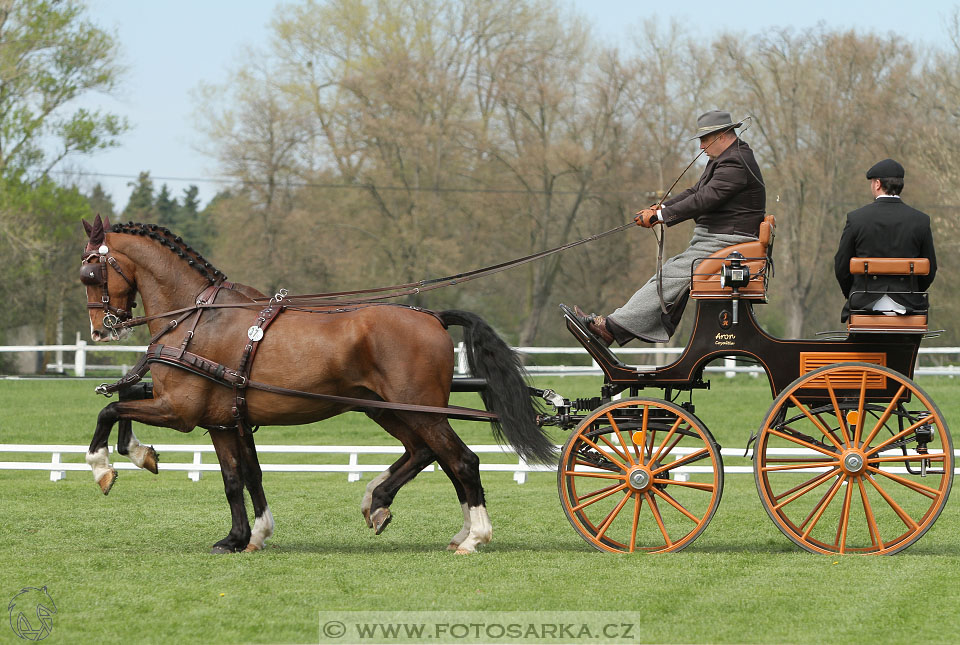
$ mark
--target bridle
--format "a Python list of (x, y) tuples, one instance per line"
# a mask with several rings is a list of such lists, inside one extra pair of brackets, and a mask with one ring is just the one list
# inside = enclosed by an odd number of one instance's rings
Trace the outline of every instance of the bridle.
[[(87, 286), (99, 286), (101, 293), (100, 301), (87, 301), (87, 309), (101, 309), (105, 312), (101, 325), (109, 331), (115, 339), (119, 339), (119, 333), (118, 326), (133, 317), (132, 312), (111, 305), (108, 283), (108, 266), (113, 268), (135, 293), (136, 286), (124, 273), (116, 259), (109, 255), (109, 249), (105, 244), (101, 244), (97, 250), (92, 252), (85, 252), (81, 266), (81, 281)], [(135, 302), (131, 302), (130, 309), (135, 308)]]

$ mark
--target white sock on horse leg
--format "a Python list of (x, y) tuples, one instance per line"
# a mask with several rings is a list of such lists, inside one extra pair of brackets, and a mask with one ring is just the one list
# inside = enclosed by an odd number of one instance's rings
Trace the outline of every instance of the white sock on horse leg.
[(462, 503), (461, 506), (463, 514), (463, 525), (461, 530), (456, 535), (452, 537), (448, 549), (454, 550), (466, 539), (470, 532), (471, 522), (471, 516), (469, 508), (466, 503)]
[(112, 471), (109, 459), (107, 447), (103, 447), (92, 453), (86, 453), (85, 460), (92, 470), (95, 482), (99, 483), (102, 477), (106, 474)]

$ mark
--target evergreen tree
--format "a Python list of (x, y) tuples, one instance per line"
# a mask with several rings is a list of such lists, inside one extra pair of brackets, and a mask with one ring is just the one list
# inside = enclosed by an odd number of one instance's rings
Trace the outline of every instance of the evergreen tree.
[(168, 228), (178, 234), (182, 234), (180, 223), (178, 219), (178, 205), (176, 199), (172, 199), (167, 185), (163, 184), (158, 194), (154, 205), (155, 223)]
[(105, 192), (101, 184), (98, 182), (87, 196), (87, 200), (90, 204), (91, 210), (94, 214), (98, 214), (114, 219), (116, 214), (115, 208), (111, 196)]
[(131, 182), (127, 184), (133, 188), (127, 204), (123, 212), (124, 219), (142, 222), (155, 222), (153, 183), (148, 172), (140, 172), (137, 182)]
[(202, 254), (209, 254), (215, 234), (208, 218), (207, 210), (200, 212), (199, 207), (198, 189), (194, 184), (184, 190), (182, 202), (177, 211), (178, 233)]

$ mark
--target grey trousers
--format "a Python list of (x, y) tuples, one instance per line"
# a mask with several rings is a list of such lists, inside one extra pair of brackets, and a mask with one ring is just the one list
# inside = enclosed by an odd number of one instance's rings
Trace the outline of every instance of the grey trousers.
[[(664, 262), (662, 269), (663, 298), (667, 306), (677, 300), (691, 282), (691, 265), (694, 259), (703, 258), (715, 252), (732, 245), (756, 240), (756, 237), (736, 234), (710, 234), (706, 227), (697, 226), (694, 230), (689, 246), (686, 250)], [(670, 335), (662, 323), (660, 303), (657, 293), (657, 277), (653, 276), (622, 306), (609, 315), (608, 319), (636, 337), (649, 342), (666, 342)]]

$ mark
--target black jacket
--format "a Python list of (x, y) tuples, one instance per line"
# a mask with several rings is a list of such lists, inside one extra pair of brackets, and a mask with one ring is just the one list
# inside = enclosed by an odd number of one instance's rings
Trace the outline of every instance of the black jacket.
[[(840, 320), (846, 321), (850, 309), (861, 309), (870, 305), (886, 293), (910, 313), (927, 308), (925, 299), (922, 295), (894, 293), (915, 290), (926, 291), (935, 277), (937, 266), (929, 215), (905, 205), (900, 198), (881, 196), (872, 203), (848, 214), (835, 258), (835, 273), (844, 296), (848, 298)], [(849, 262), (852, 257), (891, 257), (928, 258), (930, 262), (930, 275), (916, 277), (914, 286), (909, 276), (876, 277), (850, 274)]]
[(716, 234), (740, 234), (757, 236), (765, 214), (765, 191), (760, 170), (755, 160), (753, 150), (739, 138), (718, 156), (708, 162), (698, 182), (692, 187), (665, 201), (664, 219), (666, 225), (670, 226), (691, 218), (699, 225), (707, 227), (710, 232)]

